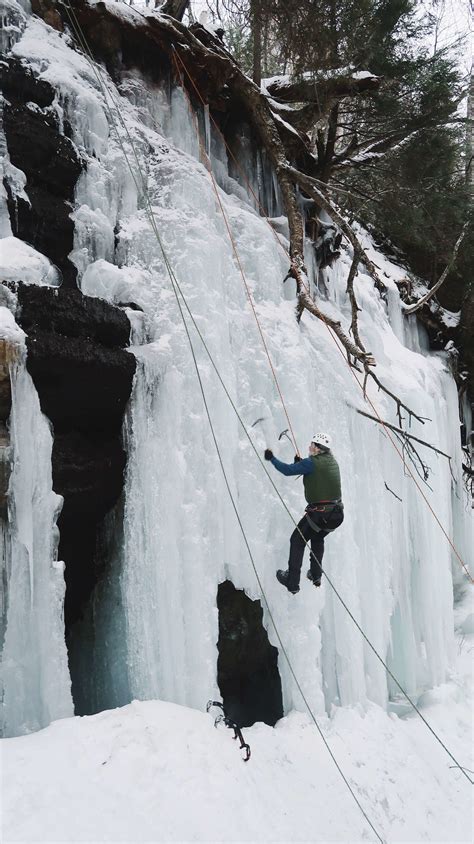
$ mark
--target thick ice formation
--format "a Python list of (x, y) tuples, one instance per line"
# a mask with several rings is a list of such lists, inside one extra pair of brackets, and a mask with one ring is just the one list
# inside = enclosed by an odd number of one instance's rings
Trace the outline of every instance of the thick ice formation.
[(22, 281), (26, 283), (47, 286), (59, 286), (61, 282), (60, 273), (45, 256), (23, 241), (13, 236), (7, 236), (1, 239), (0, 254), (0, 278), (5, 281)]
[(26, 350), (23, 339), (12, 352), (11, 372), (12, 406), (9, 426), (12, 467), (9, 490), (8, 522), (1, 521), (1, 566), (3, 591), (1, 629), (3, 646), (0, 679), (2, 702), (0, 714), (0, 734), (8, 736), (31, 732), (47, 725), (51, 720), (72, 715), (73, 711), (63, 621), (64, 584), (63, 563), (57, 560), (58, 531), (55, 525), (63, 500), (52, 491), (51, 457), (52, 438), (48, 422), (41, 412), (37, 394), (25, 364)]
[[(133, 351), (140, 363), (124, 432), (128, 451), (123, 528), (107, 589), (98, 589), (93, 610), (95, 651), (91, 665), (83, 665), (84, 686), (100, 689), (100, 705), (112, 707), (135, 698), (158, 698), (199, 708), (216, 692), (217, 584), (227, 577), (254, 598), (261, 596), (227, 493), (205, 413), (191, 354), (161, 250), (147, 218), (147, 196), (167, 255), (192, 312), (258, 451), (269, 444), (282, 459), (293, 460), (293, 451), (279, 433), (288, 427), (208, 172), (200, 162), (195, 123), (181, 92), (175, 89), (169, 101), (133, 72), (118, 91), (104, 72), (100, 73), (113, 100), (107, 100), (87, 59), (68, 48), (68, 39), (32, 18), (13, 52), (31, 62), (38, 73), (56, 85), (75, 140), (89, 163), (77, 186), (75, 260), (84, 293), (139, 304), (145, 312)], [(207, 141), (225, 209), (301, 451), (315, 428), (331, 432), (342, 471), (346, 517), (343, 527), (327, 540), (325, 566), (343, 599), (407, 691), (415, 696), (446, 679), (453, 648), (453, 569), (460, 582), (459, 563), (410, 476), (388, 433), (356, 412), (368, 408), (343, 353), (325, 325), (307, 316), (296, 324), (293, 281), (281, 286), (289, 261), (269, 224), (257, 214), (234, 167), (229, 177), (224, 148), (207, 123)], [(209, 407), (228, 476), (271, 609), (296, 673), (315, 712), (370, 700), (384, 706), (398, 692), (388, 684), (386, 673), (327, 584), (318, 593), (306, 582), (297, 598), (288, 595), (275, 581), (275, 568), (285, 567), (291, 524), (227, 400), (191, 323), (187, 320)], [(452, 479), (448, 462), (420, 445), (419, 454), (430, 467), (429, 489), (417, 480), (464, 561), (471, 563), (472, 527), (462, 487), (456, 388), (443, 354), (425, 354), (415, 321), (404, 325), (394, 278), (402, 271), (376, 253), (389, 292), (385, 303), (363, 271), (355, 281), (361, 337), (377, 359), (377, 376), (419, 414), (430, 419), (424, 426), (413, 420), (412, 432), (452, 455)], [(351, 255), (347, 251), (321, 283), (321, 308), (350, 326), (350, 309), (345, 286)], [(272, 475), (296, 520), (303, 511), (302, 483)], [(395, 404), (369, 384), (369, 395), (381, 417), (396, 424)], [(286, 709), (304, 706), (280, 655)], [(261, 166), (262, 193), (276, 202), (274, 186)], [(255, 187), (259, 181), (246, 166)], [(250, 428), (259, 416), (265, 422)], [(278, 643), (269, 624), (271, 642)]]

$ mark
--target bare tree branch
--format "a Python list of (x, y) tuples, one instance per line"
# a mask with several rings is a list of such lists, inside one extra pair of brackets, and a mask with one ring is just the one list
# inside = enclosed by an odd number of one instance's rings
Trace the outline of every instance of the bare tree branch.
[[(181, 21), (191, 0), (166, 0), (159, 9), (160, 12)], [(160, 6), (159, 0), (155, 0), (155, 6)]]
[(445, 457), (449, 460), (453, 459), (450, 455), (435, 447), (431, 444), (406, 432), (405, 430), (401, 429), (386, 421), (376, 417), (357, 408), (357, 413), (394, 431), (401, 434), (406, 438), (417, 442), (429, 448), (435, 452)]
[[(358, 249), (354, 249), (354, 252), (347, 282), (347, 290), (351, 304), (352, 317), (351, 322), (351, 331), (355, 341), (360, 348), (365, 352), (365, 348), (360, 338), (358, 328), (357, 314), (359, 310), (355, 296), (354, 289), (354, 280), (357, 273), (360, 257)], [(364, 395), (365, 393), (365, 382), (364, 384)]]
[(413, 314), (425, 305), (439, 289), (454, 266), (457, 258), (458, 252), (464, 238), (470, 222), (470, 220), (466, 220), (459, 236), (455, 244), (451, 258), (439, 279), (428, 292), (428, 293), (415, 303), (404, 307), (404, 314), (407, 315)]
[(386, 292), (386, 286), (379, 277), (374, 264), (370, 261), (353, 230), (318, 186), (317, 181), (311, 177), (287, 164), (286, 170), (296, 184), (298, 184), (319, 206), (325, 210), (345, 235), (357, 253), (360, 261), (364, 266), (374, 281), (375, 285), (379, 291)]
[(426, 421), (430, 421), (426, 417), (422, 417), (417, 414), (401, 401), (401, 399), (384, 386), (372, 370), (367, 370), (367, 375), (373, 379), (379, 388), (381, 390), (391, 397), (395, 402), (397, 406), (397, 415), (401, 427), (402, 421), (401, 412), (401, 408), (405, 409), (409, 415), (409, 421), (411, 417), (415, 418), (423, 424)]
[(302, 78), (277, 77), (266, 87), (270, 96), (285, 103), (312, 103), (316, 105), (320, 114), (327, 112), (335, 101), (349, 97), (358, 96), (362, 93), (379, 89), (383, 79), (368, 72), (364, 75), (358, 74), (348, 68), (340, 68), (321, 76), (305, 74)]

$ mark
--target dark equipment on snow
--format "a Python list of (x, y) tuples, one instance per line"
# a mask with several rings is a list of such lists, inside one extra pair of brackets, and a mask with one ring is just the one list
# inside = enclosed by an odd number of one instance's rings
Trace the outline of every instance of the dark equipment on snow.
[(252, 428), (264, 421), (265, 421), (266, 417), (260, 417), (252, 423), (250, 427)]
[(217, 707), (223, 711), (215, 718), (214, 725), (216, 728), (219, 723), (223, 723), (228, 727), (234, 729), (234, 740), (238, 738), (240, 742), (240, 749), (244, 751), (243, 760), (245, 762), (249, 761), (251, 754), (250, 746), (245, 742), (240, 728), (238, 726), (227, 714), (222, 703), (220, 702), (209, 700), (206, 706), (206, 712), (209, 712), (212, 707)]
[(264, 452), (264, 459), (268, 461), (272, 459), (274, 455), (273, 454), (273, 453), (270, 448), (269, 450), (267, 447)]

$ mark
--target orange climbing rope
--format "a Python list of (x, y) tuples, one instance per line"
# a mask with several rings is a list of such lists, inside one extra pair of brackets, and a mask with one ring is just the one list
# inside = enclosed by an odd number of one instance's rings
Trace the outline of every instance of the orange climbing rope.
[[(262, 215), (269, 226), (279, 246), (283, 250), (285, 257), (289, 257), (287, 250), (279, 238), (277, 233), (269, 221), (269, 215), (252, 186), (242, 166), (227, 142), (216, 120), (209, 110), (209, 117), (220, 137), (228, 153), (234, 162), (244, 181), (250, 193), (254, 199)], [(206, 104), (197, 86), (185, 65), (183, 59), (174, 51), (175, 62), (179, 61), (189, 80), (204, 108), (206, 108)], [(178, 68), (178, 71), (183, 89), (187, 95), (182, 76)]]
[(178, 59), (184, 65), (175, 51), (173, 54), (175, 61), (177, 72), (181, 81), (182, 88), (187, 98), (191, 113), (194, 118), (199, 140), (200, 149), (205, 162), (206, 168), (210, 176), (219, 207), (222, 214), (232, 247), (233, 251), (245, 288), (248, 300), (250, 304), (260, 335), (271, 370), (272, 374), (281, 402), (288, 424), (295, 450), (299, 454), (298, 447), (290, 419), (276, 373), (258, 316), (253, 299), (238, 252), (237, 248), (218, 190), (214, 175), (212, 171), (211, 163), (205, 149), (196, 116), (185, 87), (183, 78), (178, 65)]
[[(235, 241), (221, 201), (209, 157), (206, 152), (198, 122), (184, 83), (184, 78), (179, 66), (178, 60), (204, 108), (206, 104), (193, 78), (175, 49), (173, 53), (177, 72), (195, 122), (201, 152), (211, 179), (213, 187), (231, 242), (234, 254), (240, 270), (247, 294), (269, 362), (297, 453), (298, 450), (290, 419), (267, 346), (241, 262), (238, 253)], [(356, 381), (373, 410), (393, 446), (432, 514), (471, 583), (474, 583), (474, 579), (465, 563), (430, 503), (410, 468), (407, 464), (389, 429), (385, 424), (376, 407), (365, 391), (353, 368), (349, 362), (340, 343), (329, 325), (325, 322), (328, 331)], [(250, 192), (256, 201), (279, 245), (284, 251), (286, 256), (290, 257), (286, 249), (268, 219), (265, 209), (254, 191), (243, 169), (232, 151), (213, 116), (209, 114), (210, 118), (219, 133), (226, 148), (242, 175)], [(309, 293), (308, 287), (303, 283)]]

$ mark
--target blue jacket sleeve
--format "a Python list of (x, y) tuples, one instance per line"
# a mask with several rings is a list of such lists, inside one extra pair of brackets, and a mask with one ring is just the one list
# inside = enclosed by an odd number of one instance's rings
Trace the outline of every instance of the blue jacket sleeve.
[(271, 462), (276, 469), (284, 475), (289, 476), (304, 475), (311, 474), (314, 470), (314, 464), (311, 458), (304, 458), (296, 463), (290, 464), (285, 463), (279, 460), (275, 457), (272, 457)]

